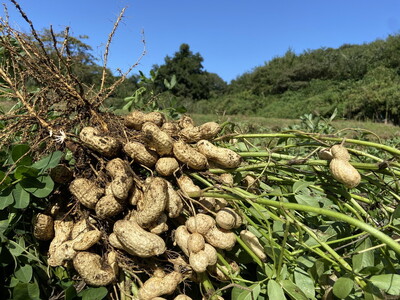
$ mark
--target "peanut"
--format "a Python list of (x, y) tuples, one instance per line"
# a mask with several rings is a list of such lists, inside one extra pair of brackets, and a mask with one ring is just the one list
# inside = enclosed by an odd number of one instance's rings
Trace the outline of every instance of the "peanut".
[(129, 192), (133, 184), (133, 171), (128, 163), (119, 158), (115, 158), (107, 163), (106, 168), (107, 172), (111, 175), (112, 179), (110, 186), (113, 194), (117, 199), (124, 200), (128, 197)]
[(159, 175), (164, 176), (170, 176), (174, 174), (174, 172), (178, 170), (179, 168), (179, 164), (178, 162), (175, 158), (171, 157), (163, 157), (159, 159), (158, 160), (155, 166), (155, 169)]
[(177, 288), (179, 284), (182, 280), (182, 276), (179, 272), (173, 271), (162, 278), (156, 277), (152, 277), (147, 280), (139, 290), (138, 294), (140, 300), (151, 300), (159, 296), (164, 295), (169, 295), (173, 293)]
[(218, 226), (224, 229), (229, 230), (231, 229), (240, 227), (242, 223), (241, 217), (232, 209), (230, 208), (223, 208), (217, 212), (216, 217), (215, 219)]
[(186, 222), (186, 226), (188, 230), (192, 233), (197, 232), (205, 236), (210, 229), (211, 231), (211, 228), (215, 227), (215, 221), (211, 216), (200, 213), (195, 216), (189, 217)]
[(165, 132), (161, 130), (158, 126), (151, 122), (147, 122), (143, 124), (142, 129), (146, 136), (150, 141), (150, 146), (155, 149), (158, 154), (162, 156), (171, 154), (173, 145), (173, 141), (171, 137)]
[(33, 224), (34, 224), (33, 233), (36, 239), (40, 240), (45, 241), (53, 239), (54, 235), (54, 221), (52, 217), (45, 214), (40, 213), (35, 216)]
[(208, 168), (208, 162), (206, 157), (202, 154), (194, 149), (194, 148), (182, 141), (177, 141), (176, 143), (175, 141), (173, 148), (173, 152), (177, 160), (178, 160), (187, 165), (191, 168), (197, 170), (203, 170)]
[(165, 209), (167, 205), (168, 201), (168, 186), (167, 181), (159, 177), (153, 177), (147, 185), (145, 189), (144, 194), (143, 204), (137, 207), (136, 219), (139, 225), (145, 227), (149, 224), (157, 220), (157, 219), (162, 213)]
[(116, 216), (117, 215), (123, 211), (125, 207), (125, 203), (121, 200), (117, 199), (112, 195), (107, 195), (103, 197), (99, 199), (100, 200), (96, 203), (95, 210), (96, 214), (100, 219), (104, 219)]
[(125, 117), (125, 123), (127, 127), (137, 129), (135, 130), (140, 130), (142, 129), (142, 125), (146, 122), (151, 122), (157, 125), (158, 126), (162, 126), (163, 122), (164, 123), (165, 119), (164, 115), (158, 112), (151, 112), (147, 114), (143, 112), (139, 111), (134, 111)]
[(84, 178), (77, 178), (69, 184), (69, 189), (71, 193), (75, 196), (80, 203), (90, 209), (94, 209), (96, 204), (98, 200), (104, 193), (104, 189), (96, 186), (94, 182)]
[(175, 218), (179, 216), (180, 215), (183, 208), (183, 203), (181, 198), (177, 192), (174, 189), (171, 183), (167, 181), (167, 187), (168, 199), (165, 210), (168, 212), (168, 216), (171, 218)]
[(86, 283), (93, 286), (105, 286), (110, 284), (116, 280), (115, 270), (110, 264), (102, 262), (101, 258), (98, 254), (87, 252), (78, 252), (74, 258), (73, 261), (74, 268)]
[(134, 255), (141, 257), (149, 257), (162, 254), (166, 251), (166, 246), (164, 240), (160, 237), (143, 229), (133, 220), (118, 220), (114, 225), (114, 232), (118, 240), (123, 247), (129, 254)]
[(124, 152), (129, 156), (136, 162), (150, 168), (154, 166), (158, 159), (158, 156), (156, 152), (146, 148), (146, 146), (139, 142), (133, 141), (128, 143), (123, 147)]
[(224, 168), (235, 168), (239, 166), (241, 162), (241, 156), (232, 150), (220, 147), (215, 146), (210, 142), (206, 140), (201, 140), (197, 142), (197, 150), (201, 153), (209, 160)]
[(245, 244), (263, 261), (265, 261), (266, 257), (266, 255), (263, 247), (259, 241), (256, 235), (255, 235), (251, 232), (247, 230), (242, 230), (240, 233), (240, 237)]
[(84, 127), (81, 131), (79, 136), (83, 144), (89, 148), (107, 157), (113, 157), (117, 156), (120, 150), (121, 146), (120, 142), (116, 139), (112, 137), (106, 136), (102, 136), (99, 131), (95, 128), (91, 127)]
[(348, 188), (353, 188), (359, 185), (361, 180), (361, 176), (359, 172), (348, 162), (350, 159), (350, 155), (345, 147), (339, 145), (335, 145), (331, 147), (332, 159), (329, 165), (332, 175), (336, 180), (344, 184)]

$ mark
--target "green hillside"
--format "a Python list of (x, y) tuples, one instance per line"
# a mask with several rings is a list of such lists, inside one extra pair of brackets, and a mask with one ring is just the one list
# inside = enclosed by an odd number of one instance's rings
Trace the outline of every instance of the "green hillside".
[(327, 48), (306, 51), (300, 54), (296, 54), (289, 49), (285, 55), (275, 58), (261, 66), (240, 76), (231, 82), (223, 96), (196, 102), (190, 109), (194, 112), (201, 113), (224, 112), (228, 114), (238, 114), (257, 115), (267, 117), (296, 118), (306, 113), (312, 113), (328, 116), (337, 108), (340, 116), (349, 119), (368, 120), (381, 122), (385, 121), (398, 123), (400, 98), (400, 35), (394, 35), (382, 40), (377, 40), (371, 43), (360, 45), (344, 45), (337, 49)]

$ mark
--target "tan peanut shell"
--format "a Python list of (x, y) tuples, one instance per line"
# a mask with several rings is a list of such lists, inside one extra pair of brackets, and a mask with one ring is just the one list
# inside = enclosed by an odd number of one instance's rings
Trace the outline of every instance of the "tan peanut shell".
[(333, 177), (338, 181), (342, 183), (348, 188), (352, 188), (357, 187), (361, 180), (361, 176), (360, 174), (348, 161), (336, 158), (333, 158), (331, 161), (329, 166)]
[(162, 213), (157, 219), (157, 220), (152, 223), (151, 222), (148, 226), (149, 231), (152, 233), (159, 235), (162, 233), (167, 231), (168, 229), (167, 221), (168, 219), (166, 214), (164, 213)]
[(98, 200), (104, 193), (104, 189), (97, 187), (94, 182), (84, 178), (78, 178), (73, 180), (69, 186), (70, 191), (76, 198), (81, 204), (90, 209), (94, 209), (96, 204)]
[(106, 286), (110, 284), (116, 280), (116, 275), (113, 268), (107, 263), (102, 261), (102, 258), (98, 254), (87, 252), (78, 252), (73, 260), (73, 264), (75, 269), (82, 278), (88, 285), (95, 286)]
[(340, 145), (335, 145), (330, 148), (330, 152), (332, 156), (332, 158), (341, 159), (339, 160), (349, 161), (350, 159), (350, 155), (348, 151), (344, 146)]
[(159, 159), (158, 160), (155, 166), (155, 169), (159, 175), (164, 176), (170, 176), (174, 174), (174, 172), (178, 170), (179, 168), (179, 164), (178, 162), (175, 158), (171, 157), (163, 157)]
[(111, 245), (112, 246), (118, 249), (123, 250), (124, 250), (124, 247), (118, 239), (115, 233), (113, 232), (108, 236), (108, 240)]
[(325, 160), (329, 160), (333, 159), (333, 157), (330, 149), (328, 148), (323, 148), (325, 149), (321, 149), (318, 153), (318, 157), (321, 159)]
[(136, 219), (139, 225), (146, 227), (149, 224), (156, 221), (158, 217), (162, 214), (166, 207), (168, 202), (168, 186), (167, 181), (159, 177), (153, 177), (147, 185), (144, 192), (143, 204), (137, 207)]
[(179, 120), (178, 123), (180, 127), (180, 128), (184, 129), (182, 128), (194, 127), (194, 122), (192, 118), (188, 116), (184, 115), (186, 116), (182, 116)]
[(101, 231), (97, 230), (91, 230), (84, 233), (83, 233), (73, 240), (73, 249), (77, 251), (82, 251), (87, 250), (94, 245), (100, 240), (101, 236)]
[(71, 239), (75, 239), (76, 238), (81, 234), (86, 232), (89, 231), (89, 227), (86, 219), (85, 218), (81, 218), (81, 219), (75, 222), (74, 222), (71, 234)]
[(203, 250), (207, 253), (208, 259), (208, 265), (214, 265), (218, 262), (217, 261), (218, 258), (216, 249), (214, 247), (207, 243), (206, 242)]
[(34, 219), (33, 226), (33, 234), (37, 240), (47, 241), (53, 239), (55, 233), (54, 230), (54, 221), (52, 217), (48, 215), (40, 213), (39, 212)]
[(58, 247), (64, 242), (70, 239), (72, 231), (74, 226), (74, 222), (72, 220), (62, 219), (56, 219), (58, 220), (54, 220), (54, 229), (55, 235), (49, 246), (49, 253), (50, 257), (51, 255), (55, 250)]
[(148, 138), (150, 142), (150, 146), (155, 149), (158, 154), (162, 156), (171, 154), (173, 145), (173, 141), (171, 137), (165, 132), (161, 130), (158, 126), (151, 122), (147, 122), (143, 124), (142, 129), (146, 136), (146, 138)]
[(172, 185), (168, 180), (167, 183), (167, 187), (168, 199), (165, 210), (168, 212), (168, 217), (172, 218), (176, 218), (177, 217), (181, 214), (183, 207), (183, 202), (181, 198), (177, 192), (174, 189)]
[(223, 184), (229, 186), (233, 186), (234, 184), (234, 179), (231, 173), (224, 173), (219, 176), (222, 183)]
[(218, 226), (224, 229), (229, 230), (235, 228), (239, 228), (242, 223), (242, 221), (240, 215), (230, 208), (223, 208), (217, 212), (215, 219)]
[(240, 233), (240, 237), (245, 244), (263, 261), (266, 259), (266, 255), (263, 247), (259, 241), (256, 235), (255, 235), (251, 232), (247, 230), (242, 230)]
[(158, 126), (162, 126), (165, 120), (165, 118), (163, 114), (159, 112), (154, 112), (146, 113), (137, 110), (132, 112), (125, 117), (125, 125), (130, 128), (133, 128), (137, 130), (141, 130), (142, 129), (142, 125), (146, 122), (151, 122), (157, 125)]
[(84, 145), (93, 150), (107, 157), (113, 157), (117, 156), (120, 150), (121, 146), (120, 142), (116, 139), (112, 137), (106, 136), (102, 136), (99, 131), (95, 128), (91, 127), (84, 127), (81, 131), (79, 135), (80, 139)]
[(201, 250), (195, 253), (191, 253), (189, 257), (189, 263), (193, 270), (198, 273), (205, 272), (209, 263), (208, 255), (207, 254), (204, 250)]
[(96, 203), (95, 210), (96, 214), (100, 219), (104, 219), (116, 216), (117, 215), (123, 211), (125, 207), (125, 203), (121, 200), (115, 198), (114, 195), (106, 195), (99, 199), (100, 200)]
[(199, 126), (199, 127), (201, 134), (201, 138), (207, 140), (214, 139), (221, 130), (221, 126), (218, 123), (214, 122), (207, 122), (203, 124)]
[(158, 156), (156, 152), (149, 149), (144, 145), (139, 142), (134, 141), (127, 143), (123, 148), (124, 152), (129, 156), (136, 162), (150, 168), (154, 166), (158, 160)]
[(198, 151), (204, 155), (207, 159), (215, 163), (224, 168), (235, 168), (239, 166), (241, 162), (241, 156), (232, 150), (220, 147), (215, 146), (210, 142), (206, 140), (201, 140), (197, 142), (197, 147)]
[(143, 201), (144, 194), (142, 190), (137, 186), (133, 186), (131, 189), (130, 194), (128, 198), (128, 200), (129, 204), (134, 205), (138, 205), (136, 204), (142, 201)]
[(191, 234), (187, 229), (185, 225), (181, 225), (177, 227), (174, 233), (174, 243), (179, 246), (186, 256), (189, 256), (188, 241), (189, 238)]
[(145, 113), (135, 110), (137, 111), (133, 111), (129, 114), (125, 116), (125, 125), (129, 128), (133, 128), (137, 130), (141, 130), (142, 125), (145, 121)]
[(187, 246), (188, 249), (190, 254), (199, 252), (199, 251), (204, 249), (205, 245), (205, 241), (203, 236), (199, 233), (195, 232), (196, 233), (193, 233), (188, 237)]
[(161, 278), (157, 277), (152, 277), (147, 280), (139, 290), (138, 295), (140, 300), (151, 300), (162, 295), (169, 295), (173, 293), (177, 288), (179, 284), (183, 279), (181, 273), (174, 271)]
[(203, 170), (208, 168), (208, 162), (206, 157), (202, 154), (189, 145), (182, 141), (177, 141), (176, 143), (175, 141), (173, 148), (173, 152), (177, 160), (187, 165), (191, 168), (195, 170)]
[(215, 248), (228, 250), (232, 249), (236, 242), (236, 235), (232, 232), (223, 229), (217, 228), (219, 227), (214, 226), (204, 234), (205, 240), (211, 245), (215, 247)]
[(128, 163), (119, 158), (114, 159), (109, 161), (106, 166), (106, 169), (112, 178), (110, 186), (112, 192), (114, 196), (118, 199), (125, 200), (128, 196), (130, 190), (133, 184), (133, 171)]
[(202, 139), (202, 134), (199, 127), (187, 127), (183, 129), (178, 133), (179, 138), (183, 140), (184, 142), (189, 143), (194, 143)]
[(199, 213), (194, 216), (188, 218), (185, 224), (188, 230), (188, 231), (192, 233), (197, 232), (203, 235), (204, 237), (211, 229), (211, 228), (215, 227), (215, 219), (212, 217), (208, 215), (200, 213)]
[(159, 255), (165, 252), (166, 246), (164, 240), (160, 237), (155, 234), (149, 232), (140, 227), (135, 221), (131, 220), (118, 220), (114, 225), (114, 232), (119, 241), (123, 247), (129, 254), (134, 255), (141, 257), (149, 257)]
[(161, 130), (163, 131), (170, 135), (172, 137), (173, 137), (177, 136), (179, 131), (180, 131), (180, 128), (178, 124), (173, 122), (166, 122), (162, 125)]
[(48, 265), (53, 266), (51, 267), (61, 266), (66, 262), (73, 259), (75, 256), (77, 252), (74, 248), (73, 245), (74, 245), (74, 241), (72, 240), (68, 240), (58, 245), (57, 247), (53, 248), (55, 250), (50, 252), (50, 249), (49, 252), (48, 261)]
[[(232, 270), (229, 270), (225, 265), (217, 266), (212, 267), (211, 269), (218, 280), (223, 281), (229, 281), (231, 280), (231, 276), (226, 275), (225, 273), (230, 274), (237, 274), (240, 272), (240, 268), (238, 264), (234, 261), (232, 260), (228, 262)], [(225, 271), (224, 272), (221, 270), (219, 269), (223, 269)]]
[(195, 185), (193, 181), (190, 177), (186, 175), (183, 175), (177, 179), (177, 182), (180, 189), (185, 193), (196, 192), (200, 192), (201, 190), (199, 186)]

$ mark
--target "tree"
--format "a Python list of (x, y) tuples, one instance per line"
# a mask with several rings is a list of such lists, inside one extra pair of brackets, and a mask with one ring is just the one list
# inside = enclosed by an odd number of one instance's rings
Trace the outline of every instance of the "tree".
[(176, 75), (176, 84), (171, 91), (175, 96), (197, 100), (210, 98), (212, 91), (220, 90), (224, 88), (223, 80), (217, 75), (213, 75), (203, 70), (203, 57), (198, 53), (192, 53), (188, 44), (182, 43), (178, 52), (175, 52), (173, 57), (166, 56), (164, 64), (160, 66), (155, 65), (152, 70), (158, 74), (157, 78), (155, 82), (157, 91), (162, 92), (168, 90), (164, 85), (164, 80), (171, 81), (172, 75)]

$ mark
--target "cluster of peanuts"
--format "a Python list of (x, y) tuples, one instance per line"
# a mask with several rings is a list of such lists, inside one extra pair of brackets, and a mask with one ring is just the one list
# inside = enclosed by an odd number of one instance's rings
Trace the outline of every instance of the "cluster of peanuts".
[[(183, 255), (170, 261), (174, 263), (174, 271), (167, 273), (163, 270), (158, 270), (139, 288), (138, 299), (163, 299), (159, 296), (174, 294), (179, 285), (188, 276), (181, 273), (182, 264), (191, 270), (188, 274), (212, 272), (214, 277), (227, 280), (226, 275), (216, 267), (217, 253), (232, 249), (238, 238), (233, 231), (242, 225), (242, 217), (222, 198), (203, 198), (191, 203), (187, 193), (201, 190), (183, 170), (206, 171), (211, 165), (221, 168), (230, 169), (238, 167), (241, 163), (241, 157), (232, 150), (216, 146), (211, 142), (221, 130), (220, 125), (214, 122), (205, 123), (196, 127), (192, 119), (186, 115), (177, 121), (167, 122), (163, 114), (159, 112), (146, 113), (139, 111), (135, 111), (125, 117), (126, 130), (136, 130), (142, 137), (127, 142), (105, 134), (93, 127), (84, 127), (79, 134), (81, 144), (95, 152), (107, 161), (104, 170), (109, 181), (102, 186), (97, 185), (96, 180), (84, 178), (74, 178), (69, 184), (69, 192), (79, 204), (90, 212), (90, 217), (78, 220), (72, 220), (63, 216), (54, 217), (50, 214), (38, 214), (34, 224), (34, 236), (40, 240), (50, 240), (47, 263), (51, 266), (64, 266), (72, 261), (75, 270), (86, 283), (93, 286), (106, 286), (117, 281), (119, 270), (117, 255), (118, 251), (135, 257), (148, 258), (163, 255), (167, 251), (166, 236), (173, 236), (173, 246)], [(256, 237), (244, 229), (240, 237), (264, 260), (265, 255)], [(102, 256), (89, 250), (104, 239), (113, 250)], [(104, 232), (97, 229), (95, 223), (99, 220), (111, 222), (112, 231), (105, 236)], [(220, 181), (227, 185), (233, 185), (233, 176), (227, 173), (220, 176)], [(152, 171), (148, 178), (142, 178), (133, 171), (141, 168)], [(187, 296), (179, 295), (174, 299), (191, 299)], [(237, 270), (237, 265), (232, 261), (232, 268)]]

